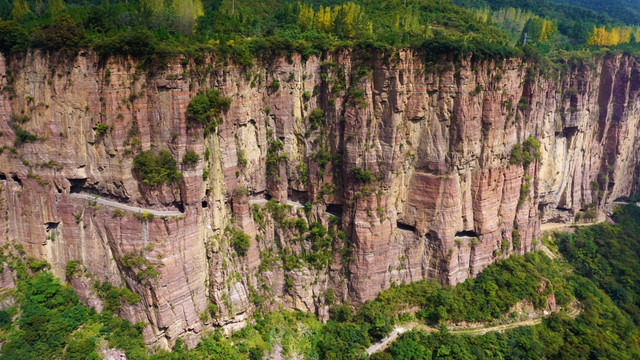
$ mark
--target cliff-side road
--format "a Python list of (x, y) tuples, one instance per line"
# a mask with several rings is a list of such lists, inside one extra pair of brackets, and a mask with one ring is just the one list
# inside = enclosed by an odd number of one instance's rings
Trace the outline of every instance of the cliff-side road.
[(155, 216), (180, 216), (184, 214), (179, 211), (163, 211), (137, 207), (124, 204), (114, 201), (105, 199), (93, 194), (78, 193), (74, 193), (69, 196), (90, 201), (94, 201), (99, 204), (116, 208), (127, 211), (139, 213), (143, 213), (144, 212), (149, 213)]

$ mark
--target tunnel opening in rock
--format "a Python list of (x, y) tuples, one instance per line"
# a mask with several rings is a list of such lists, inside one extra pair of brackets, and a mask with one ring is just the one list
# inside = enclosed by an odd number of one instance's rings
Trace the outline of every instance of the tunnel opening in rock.
[(7, 179), (5, 174), (4, 173), (0, 173), (0, 180), (5, 180)]
[(417, 231), (416, 227), (399, 221), (397, 223), (397, 228), (403, 230), (415, 232), (417, 232)]
[(202, 202), (202, 208), (208, 208), (208, 201), (204, 200)]
[(457, 232), (455, 235), (455, 237), (478, 237), (478, 234), (474, 231), (465, 230), (463, 231)]
[(339, 204), (329, 204), (326, 209), (326, 212), (336, 217), (341, 219), (343, 214), (343, 205)]
[(87, 179), (83, 178), (84, 179), (67, 179), (70, 183), (70, 193), (80, 193), (85, 190), (86, 183)]

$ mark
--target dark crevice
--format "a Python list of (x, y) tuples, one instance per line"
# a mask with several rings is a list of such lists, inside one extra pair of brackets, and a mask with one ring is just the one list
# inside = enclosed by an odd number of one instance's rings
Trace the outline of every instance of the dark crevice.
[(569, 138), (573, 137), (578, 131), (578, 127), (576, 126), (569, 126), (571, 127), (566, 127), (563, 129), (563, 133), (564, 137)]
[(413, 232), (417, 232), (417, 230), (415, 226), (409, 225), (398, 221), (397, 224), (397, 228), (403, 230), (411, 231)]
[(0, 173), (0, 180), (5, 180), (7, 179), (5, 174), (4, 173)]
[(12, 180), (16, 182), (21, 185), (22, 185), (22, 182), (17, 175), (18, 174), (12, 174)]
[(47, 233), (58, 228), (59, 224), (59, 222), (48, 222), (46, 223), (45, 224)]
[(208, 208), (208, 201), (204, 200), (202, 202), (202, 208)]
[(478, 237), (478, 234), (474, 231), (465, 230), (463, 231), (457, 232), (455, 235), (455, 237)]
[(184, 208), (184, 204), (181, 202), (176, 202), (178, 201), (172, 203), (174, 204), (172, 204), (179, 212), (183, 213), (185, 212)]

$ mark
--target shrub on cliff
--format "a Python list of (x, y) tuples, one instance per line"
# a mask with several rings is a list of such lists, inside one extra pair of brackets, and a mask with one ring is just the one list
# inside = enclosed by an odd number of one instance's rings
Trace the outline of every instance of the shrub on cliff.
[(96, 135), (101, 136), (110, 131), (113, 129), (113, 126), (107, 125), (106, 124), (102, 122), (98, 122), (94, 127), (94, 132), (95, 130)]
[(204, 125), (205, 135), (214, 131), (218, 123), (222, 123), (221, 114), (229, 110), (231, 103), (231, 98), (222, 96), (220, 91), (215, 89), (204, 92), (199, 92), (190, 102), (187, 108), (186, 116), (188, 121)]
[(189, 166), (197, 164), (200, 158), (198, 154), (194, 151), (194, 150), (191, 149), (187, 150), (183, 157), (182, 162), (184, 165)]
[(324, 112), (322, 109), (318, 108), (314, 108), (311, 112), (309, 116), (309, 118), (311, 125), (314, 130), (324, 126)]
[(16, 136), (15, 145), (19, 145), (25, 143), (33, 142), (37, 140), (39, 138), (34, 134), (29, 132), (18, 127), (17, 127), (15, 131)]
[(134, 170), (145, 184), (155, 186), (167, 183), (173, 183), (179, 181), (182, 177), (182, 173), (177, 170), (176, 161), (173, 157), (170, 152), (166, 150), (162, 150), (156, 155), (152, 150), (148, 150), (139, 154), (135, 157), (133, 166)]
[(235, 228), (232, 232), (233, 239), (232, 240), (232, 244), (235, 250), (239, 256), (245, 256), (250, 246), (251, 241), (250, 240), (250, 236), (240, 230), (235, 230)]
[(516, 144), (512, 150), (510, 160), (510, 164), (515, 165), (522, 164), (525, 169), (535, 160), (540, 158), (541, 155), (540, 150), (540, 143), (536, 138), (530, 137), (522, 144)]
[(354, 177), (358, 180), (364, 183), (368, 183), (372, 181), (375, 177), (372, 171), (368, 170), (365, 170), (360, 167), (354, 167), (353, 170)]

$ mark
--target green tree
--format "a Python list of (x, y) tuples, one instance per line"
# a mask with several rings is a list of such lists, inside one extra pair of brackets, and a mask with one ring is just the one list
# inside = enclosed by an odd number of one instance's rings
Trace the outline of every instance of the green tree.
[(27, 0), (15, 0), (13, 8), (11, 12), (11, 15), (14, 20), (21, 21), (30, 11), (29, 6), (27, 2)]
[(164, 0), (140, 0), (140, 5), (142, 9), (142, 10), (150, 12), (155, 14), (161, 12), (164, 8)]
[(53, 16), (57, 15), (63, 11), (66, 7), (64, 0), (49, 0), (48, 5), (48, 9), (49, 13)]

